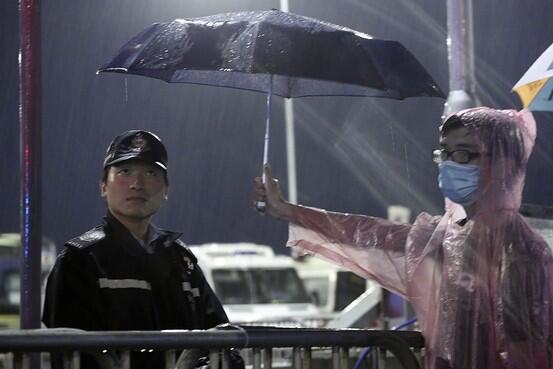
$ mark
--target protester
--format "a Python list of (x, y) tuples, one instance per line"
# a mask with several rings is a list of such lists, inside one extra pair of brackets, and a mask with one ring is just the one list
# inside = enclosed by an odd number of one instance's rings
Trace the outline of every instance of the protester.
[(534, 232), (518, 212), (520, 206), (526, 166), (536, 135), (535, 121), (529, 112), (504, 111), (481, 107), (462, 111), (448, 117), (440, 129), (440, 149), (434, 151), (434, 159), (439, 165), (438, 185), (446, 198), (446, 211), (442, 217), (421, 213), (412, 225), (400, 224), (369, 216), (344, 214), (286, 203), (269, 168), (265, 168), (266, 185), (256, 178), (253, 201), (266, 201), (266, 214), (290, 222), (289, 245), (332, 261), (353, 271), (362, 276), (376, 280), (384, 287), (408, 299), (414, 308), (425, 340), (427, 369), (543, 369), (553, 367), (553, 260), (550, 248), (540, 236)]
[[(43, 321), (47, 327), (67, 327), (98, 331), (185, 329), (207, 329), (229, 321), (220, 302), (206, 281), (193, 254), (179, 239), (181, 234), (160, 229), (151, 223), (151, 218), (168, 198), (167, 153), (165, 147), (157, 136), (150, 132), (131, 129), (114, 138), (107, 151), (103, 166), (104, 170), (100, 185), (100, 192), (107, 205), (107, 213), (102, 224), (67, 242), (48, 278), (43, 316)], [(164, 352), (131, 355), (131, 369), (164, 368)], [(98, 364), (85, 355), (82, 366), (86, 368), (96, 368)], [(241, 357), (233, 355), (235, 362), (241, 363)], [(108, 356), (114, 359), (117, 366), (117, 356)], [(99, 360), (109, 357), (100, 355)]]

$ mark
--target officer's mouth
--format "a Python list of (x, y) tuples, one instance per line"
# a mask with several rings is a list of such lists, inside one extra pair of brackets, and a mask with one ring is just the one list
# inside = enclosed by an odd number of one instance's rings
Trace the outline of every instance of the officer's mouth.
[(146, 198), (142, 197), (130, 197), (126, 198), (126, 201), (133, 203), (144, 203), (148, 200)]

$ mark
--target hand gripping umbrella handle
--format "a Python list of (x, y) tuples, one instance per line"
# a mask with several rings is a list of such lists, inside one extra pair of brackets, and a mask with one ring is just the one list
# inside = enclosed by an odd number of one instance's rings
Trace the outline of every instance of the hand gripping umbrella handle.
[[(265, 133), (264, 146), (263, 158), (262, 175), (262, 181), (264, 185), (266, 182), (266, 177), (263, 169), (268, 162), (269, 139), (270, 137), (270, 122), (272, 102), (273, 76), (271, 73), (269, 80), (269, 86), (267, 96), (266, 121)], [(266, 208), (266, 201), (257, 201), (255, 205), (256, 210), (261, 213), (264, 213)]]
[[(257, 201), (255, 204), (255, 208), (259, 213), (264, 214), (266, 209), (266, 202), (264, 201)], [(266, 182), (266, 178), (265, 173), (263, 170), (262, 179), (262, 183), (265, 184)]]
[(256, 210), (260, 213), (263, 214), (265, 213), (266, 207), (266, 203), (263, 201), (257, 201), (255, 205)]

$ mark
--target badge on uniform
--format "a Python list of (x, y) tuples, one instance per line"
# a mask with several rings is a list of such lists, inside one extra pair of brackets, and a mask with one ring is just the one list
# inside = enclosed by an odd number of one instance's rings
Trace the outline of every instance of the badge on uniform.
[(194, 269), (194, 264), (190, 258), (185, 256), (184, 255), (183, 259), (186, 264), (187, 268), (187, 274), (191, 274)]
[(87, 232), (80, 236), (79, 239), (82, 241), (88, 242), (93, 241), (99, 240), (105, 237), (105, 233), (101, 230), (95, 229), (92, 230)]
[(132, 149), (130, 150), (137, 152), (146, 151), (149, 149), (147, 140), (141, 135), (143, 134), (138, 133), (131, 141), (131, 145)]

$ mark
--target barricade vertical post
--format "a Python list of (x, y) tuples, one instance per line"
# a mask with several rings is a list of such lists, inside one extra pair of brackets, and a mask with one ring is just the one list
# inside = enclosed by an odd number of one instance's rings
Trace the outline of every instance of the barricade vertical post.
[(259, 348), (255, 348), (252, 350), (253, 358), (253, 369), (260, 369), (261, 367), (261, 352)]
[(312, 354), (311, 347), (305, 347), (303, 353), (304, 353), (303, 358), (303, 369), (311, 369), (311, 362)]
[(378, 358), (378, 368), (381, 369), (385, 369), (386, 367), (386, 350), (381, 348), (379, 349), (378, 350), (379, 353)]
[(72, 352), (63, 352), (62, 359), (62, 365), (63, 369), (71, 369), (71, 366)]
[(70, 362), (70, 368), (73, 369), (80, 369), (80, 352), (78, 351), (74, 351), (71, 353)]
[(209, 357), (210, 365), (210, 369), (219, 369), (219, 351), (217, 350), (210, 350)]
[(14, 369), (14, 354), (10, 352), (11, 353), (6, 353), (3, 361), (3, 365), (5, 369)]
[(264, 348), (263, 351), (263, 369), (272, 369), (272, 348)]
[(378, 349), (377, 351), (375, 347), (371, 348), (371, 351), (367, 359), (370, 359), (372, 369), (378, 369), (379, 360)]
[(176, 350), (166, 350), (165, 353), (165, 369), (173, 369), (175, 368), (176, 360)]
[(347, 369), (348, 367), (349, 352), (349, 348), (345, 347), (341, 347), (339, 351), (340, 353), (340, 368), (343, 369)]
[(121, 354), (121, 369), (130, 369), (130, 351), (128, 350), (123, 350)]
[(293, 350), (293, 369), (302, 369), (302, 365), (301, 348), (299, 347), (294, 347)]
[(419, 363), (421, 367), (425, 367), (425, 358), (423, 352), (424, 348), (415, 348), (414, 351), (415, 356)]
[(26, 356), (22, 353), (15, 353), (14, 356), (13, 361), (14, 359), (14, 368), (17, 369), (24, 369), (24, 356)]
[(230, 369), (230, 350), (228, 349), (223, 349), (222, 352), (222, 369)]
[(332, 368), (335, 369), (341, 369), (340, 366), (339, 348), (335, 346), (336, 347), (332, 347)]

